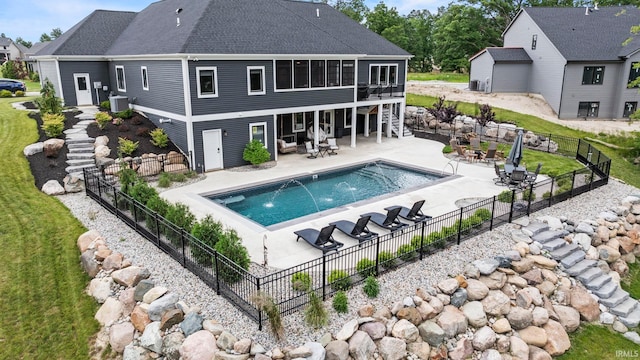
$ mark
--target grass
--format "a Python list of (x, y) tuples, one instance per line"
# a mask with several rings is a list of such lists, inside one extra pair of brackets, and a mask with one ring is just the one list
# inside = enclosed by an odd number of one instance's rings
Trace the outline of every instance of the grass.
[(622, 279), (621, 283), (621, 287), (626, 291), (635, 299), (640, 299), (640, 263), (637, 262), (632, 264), (628, 264), (629, 268), (629, 273), (626, 277)]
[(638, 345), (625, 338), (620, 334), (606, 327), (598, 325), (589, 324), (581, 326), (576, 332), (569, 335), (571, 342), (571, 347), (564, 355), (555, 358), (559, 360), (581, 360), (585, 359), (596, 360), (600, 360), (620, 358), (620, 356), (616, 356), (616, 351), (633, 351), (638, 349)]
[(86, 230), (58, 200), (37, 190), (27, 161), (22, 153), (23, 147), (37, 140), (36, 123), (23, 112), (16, 111), (9, 104), (16, 99), (0, 99), (0, 192), (0, 207), (3, 211), (0, 221), (0, 241), (3, 251), (0, 270), (0, 359), (89, 359), (89, 338), (97, 332), (99, 327), (93, 317), (97, 309), (96, 302), (82, 291), (90, 279), (80, 270), (76, 238)]
[[(594, 138), (616, 143), (624, 140), (614, 138), (600, 134), (595, 134), (588, 132), (572, 129), (562, 125), (547, 121), (531, 115), (523, 114), (499, 108), (492, 108), (496, 115), (497, 120), (501, 122), (508, 122), (532, 131), (538, 134), (552, 134), (562, 136), (577, 138), (583, 138), (587, 137)], [(640, 166), (633, 165), (628, 159), (624, 151), (619, 150), (607, 147), (603, 145), (597, 145), (596, 147), (612, 160), (611, 171), (611, 176), (622, 180), (636, 187), (640, 187)], [(407, 104), (426, 107), (432, 107), (437, 100), (436, 97), (427, 96), (412, 94), (407, 94)], [(479, 104), (463, 102), (457, 102), (459, 111), (469, 115), (473, 115), (479, 113), (476, 109)], [(543, 169), (547, 166), (545, 162)], [(528, 163), (530, 160), (525, 158)]]
[(41, 89), (40, 83), (38, 82), (33, 81), (29, 80), (22, 80), (25, 82), (27, 89), (27, 91), (34, 92), (39, 92)]
[(453, 82), (464, 83), (469, 83), (469, 74), (449, 73), (413, 73), (411, 72), (407, 74), (408, 80), (427, 81), (432, 81), (432, 80)]

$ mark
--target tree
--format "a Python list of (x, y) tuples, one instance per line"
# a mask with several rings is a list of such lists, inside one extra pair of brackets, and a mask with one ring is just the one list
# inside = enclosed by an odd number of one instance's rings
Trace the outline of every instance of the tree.
[(434, 18), (430, 12), (425, 10), (413, 10), (407, 17), (405, 26), (407, 35), (408, 43), (406, 50), (415, 56), (409, 60), (409, 68), (414, 71), (421, 72), (428, 72), (432, 71), (432, 56), (434, 44), (433, 43), (433, 30)]
[(403, 25), (403, 20), (402, 15), (401, 17), (394, 6), (390, 9), (381, 1), (367, 16), (366, 22), (366, 26), (371, 30), (381, 35), (385, 30), (394, 26), (399, 26)]
[(51, 38), (55, 40), (57, 38), (61, 36), (63, 32), (62, 31), (60, 28), (54, 28), (50, 33)]
[(50, 41), (52, 40), (50, 36), (48, 34), (44, 33), (40, 36), (39, 42), (45, 42)]
[(15, 42), (20, 44), (28, 48), (31, 48), (32, 44), (32, 42), (28, 41), (26, 41), (20, 37), (18, 37)]
[(334, 8), (340, 11), (358, 23), (362, 23), (369, 13), (369, 9), (364, 2), (364, 0), (334, 0), (330, 2)]

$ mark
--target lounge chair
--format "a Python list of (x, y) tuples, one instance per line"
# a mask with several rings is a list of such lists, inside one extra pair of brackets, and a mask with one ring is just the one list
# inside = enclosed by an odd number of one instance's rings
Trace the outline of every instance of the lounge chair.
[(297, 152), (297, 143), (295, 142), (286, 142), (282, 139), (278, 139), (277, 141), (278, 147), (278, 151), (282, 154), (293, 152)]
[(522, 170), (517, 170), (516, 168), (511, 174), (509, 178), (509, 182), (508, 184), (509, 188), (513, 189), (516, 188), (522, 188), (523, 184), (525, 184), (524, 181), (526, 179), (527, 175), (526, 171)]
[(394, 206), (396, 207), (387, 208), (387, 214), (385, 215), (380, 213), (372, 212), (360, 215), (362, 217), (369, 216), (371, 221), (377, 225), (393, 232), (404, 228), (410, 225), (401, 222), (397, 219), (401, 210), (401, 206)]
[(356, 223), (354, 223), (348, 220), (341, 220), (334, 222), (330, 223), (330, 225), (335, 225), (336, 228), (348, 236), (358, 240), (361, 243), (365, 241), (371, 240), (377, 237), (378, 233), (373, 232), (369, 230), (367, 226), (371, 216), (364, 216), (360, 217)]
[(319, 151), (317, 148), (313, 147), (310, 141), (307, 141), (306, 143), (305, 141), (306, 153), (310, 155), (306, 156), (309, 158), (313, 158), (315, 159), (319, 153)]
[(329, 155), (337, 155), (336, 149), (337, 150), (339, 150), (339, 146), (337, 145), (336, 140), (335, 138), (328, 138), (327, 141), (327, 143), (329, 147)]
[(535, 183), (536, 180), (538, 175), (539, 175), (542, 165), (542, 163), (538, 163), (537, 167), (534, 173), (531, 173), (527, 172), (525, 180), (524, 180), (527, 185), (529, 185)]
[[(416, 223), (425, 221), (431, 219), (432, 217), (428, 215), (422, 214), (421, 208), (425, 202), (425, 200), (420, 200), (415, 202), (411, 208), (401, 207), (399, 214), (400, 217), (414, 222)], [(387, 208), (388, 210), (392, 208)]]
[(486, 154), (482, 158), (482, 160), (487, 162), (488, 163), (490, 161), (496, 161), (496, 155), (497, 149), (488, 149)]
[(509, 182), (509, 178), (504, 170), (499, 167), (497, 163), (494, 162), (494, 166), (495, 172), (498, 177), (493, 179), (495, 184), (498, 185), (505, 185)]
[(336, 227), (335, 225), (329, 225), (324, 227), (319, 231), (312, 228), (307, 228), (293, 232), (298, 236), (296, 242), (301, 238), (303, 239), (312, 246), (318, 249), (322, 250), (323, 254), (330, 251), (338, 251), (344, 244), (333, 239), (332, 234)]

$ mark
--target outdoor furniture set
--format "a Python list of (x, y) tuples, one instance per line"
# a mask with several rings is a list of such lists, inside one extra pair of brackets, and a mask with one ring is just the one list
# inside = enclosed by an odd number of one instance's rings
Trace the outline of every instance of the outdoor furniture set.
[(335, 151), (340, 149), (336, 142), (336, 138), (327, 138), (325, 143), (319, 143), (317, 147), (313, 146), (312, 141), (306, 141), (305, 144), (306, 152), (308, 158), (315, 159), (319, 155), (323, 158), (325, 154), (330, 156), (339, 154)]
[(535, 172), (528, 172), (524, 166), (515, 166), (507, 162), (502, 169), (497, 163), (494, 163), (495, 172), (497, 176), (494, 180), (494, 183), (498, 185), (507, 185), (510, 189), (525, 188), (529, 186), (535, 182), (540, 172), (543, 163), (538, 163)]

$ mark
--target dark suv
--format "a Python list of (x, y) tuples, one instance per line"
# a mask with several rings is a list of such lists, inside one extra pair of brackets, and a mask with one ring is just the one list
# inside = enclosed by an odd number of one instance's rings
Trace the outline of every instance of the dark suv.
[(25, 83), (17, 80), (0, 78), (0, 91), (3, 90), (8, 90), (12, 92), (13, 93), (20, 90), (21, 91), (26, 92), (26, 87)]

